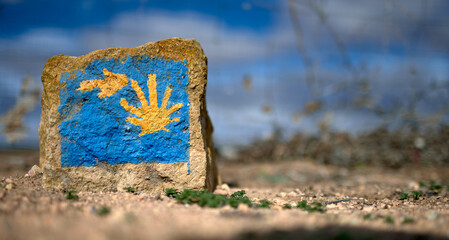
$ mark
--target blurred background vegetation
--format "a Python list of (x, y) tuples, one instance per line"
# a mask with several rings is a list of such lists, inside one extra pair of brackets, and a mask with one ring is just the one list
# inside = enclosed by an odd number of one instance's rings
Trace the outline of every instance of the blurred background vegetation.
[(206, 1), (193, 0), (181, 1), (101, 1), (86, 0), (73, 2), (51, 1), (1, 0), (0, 5), (0, 145), (2, 150), (38, 148), (37, 128), (40, 120), (40, 97), (42, 89), (39, 79), (45, 61), (53, 55), (62, 54), (78, 56), (94, 50), (110, 47), (130, 47), (171, 37), (194, 38), (201, 43), (209, 60), (207, 104), (215, 129), (214, 137), (219, 159), (230, 161), (275, 161), (301, 159), (305, 158), (322, 163), (355, 166), (372, 164), (398, 168), (405, 164), (421, 164), (436, 165), (449, 163), (449, 14), (449, 2), (442, 0), (333, 0), (275, 0), (232, 1), (228, 0)]

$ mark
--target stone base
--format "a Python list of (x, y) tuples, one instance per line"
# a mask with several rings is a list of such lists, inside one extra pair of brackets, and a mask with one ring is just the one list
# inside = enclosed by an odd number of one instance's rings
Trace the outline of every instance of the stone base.
[[(131, 48), (114, 48), (95, 51), (84, 56), (74, 57), (62, 55), (54, 56), (47, 61), (42, 74), (42, 81), (44, 88), (42, 99), (42, 109), (41, 122), (39, 128), (40, 150), (40, 165), (43, 171), (43, 187), (48, 188), (66, 190), (112, 191), (126, 187), (132, 187), (140, 191), (160, 192), (166, 188), (187, 189), (206, 189), (213, 190), (217, 183), (217, 174), (211, 137), (213, 129), (206, 110), (205, 95), (207, 79), (207, 59), (197, 41), (174, 38), (146, 44), (142, 46)], [(100, 156), (97, 162), (93, 164), (85, 159), (79, 159), (79, 165), (72, 165), (77, 163), (75, 156), (77, 147), (89, 148), (91, 146), (78, 146), (83, 140), (83, 129), (77, 129), (75, 124), (60, 124), (73, 121), (88, 103), (89, 99), (81, 97), (87, 91), (76, 89), (68, 89), (71, 82), (78, 86), (81, 77), (87, 72), (92, 70), (93, 62), (117, 60), (115, 67), (130, 60), (151, 60), (156, 58), (179, 62), (187, 67), (188, 84), (185, 89), (188, 96), (188, 105), (188, 116), (185, 121), (189, 123), (188, 128), (178, 129), (176, 123), (171, 123), (169, 132), (175, 134), (181, 131), (189, 131), (190, 136), (188, 140), (188, 159), (184, 159), (174, 162), (170, 159), (144, 159), (140, 162), (135, 160), (137, 153), (130, 155), (130, 163), (126, 163), (126, 156), (120, 156), (114, 151), (114, 159), (108, 159), (106, 155)], [(87, 88), (92, 99), (97, 92), (99, 101), (103, 99), (112, 99), (112, 95), (124, 86), (117, 87), (101, 95), (98, 88)], [(69, 90), (75, 93), (72, 105), (66, 103), (63, 107), (61, 100)], [(120, 125), (114, 126), (110, 129), (123, 128), (123, 123), (136, 131), (140, 129), (121, 118)], [(136, 98), (134, 92), (126, 90), (131, 93), (128, 99)], [(176, 143), (167, 150), (177, 151)], [(121, 69), (118, 73), (127, 75), (126, 69)], [(131, 90), (131, 82), (128, 86), (124, 81), (120, 82)], [(120, 140), (110, 148), (121, 146)], [(153, 135), (143, 133), (138, 136), (144, 135), (148, 139)], [(72, 153), (66, 149), (72, 149), (70, 144), (74, 144)], [(165, 150), (160, 148), (158, 154), (162, 154)], [(172, 99), (176, 98), (176, 93), (172, 92)], [(141, 74), (149, 74), (143, 69)], [(97, 79), (102, 79), (103, 75), (98, 75)], [(139, 140), (136, 134), (131, 137)], [(75, 126), (72, 130), (66, 126)], [(147, 151), (156, 151), (150, 147)], [(66, 107), (70, 110), (65, 113)], [(123, 111), (119, 105), (118, 110)], [(88, 128), (93, 124), (83, 127)], [(94, 156), (96, 151), (91, 151)], [(65, 145), (61, 147), (63, 140)]]

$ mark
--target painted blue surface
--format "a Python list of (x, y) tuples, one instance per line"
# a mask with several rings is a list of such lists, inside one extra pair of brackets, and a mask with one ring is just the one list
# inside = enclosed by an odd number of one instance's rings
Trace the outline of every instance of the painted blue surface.
[[(59, 129), (62, 138), (61, 143), (61, 167), (95, 166), (102, 162), (113, 165), (118, 164), (130, 163), (134, 164), (155, 162), (160, 163), (168, 163), (189, 162), (190, 133), (189, 128), (189, 106), (188, 95), (186, 91), (188, 84), (187, 62), (170, 60), (148, 56), (140, 56), (121, 59), (100, 59), (93, 62), (82, 72), (77, 69), (75, 78), (70, 79), (70, 73), (63, 74), (61, 78), (60, 105), (58, 109), (62, 119)], [(131, 81), (124, 87), (111, 96), (101, 99), (97, 96), (100, 90), (86, 91), (76, 91), (82, 81), (106, 78), (101, 71), (105, 68), (114, 73), (126, 74), (128, 78), (136, 80), (148, 101), (148, 89), (147, 84), (148, 74), (156, 74), (158, 102), (160, 108), (166, 87), (170, 84), (173, 90), (169, 99), (168, 108), (178, 103), (182, 103), (184, 107), (171, 114), (171, 118), (179, 117), (181, 121), (175, 121), (165, 126), (170, 132), (160, 131), (138, 137), (141, 128), (126, 121), (127, 117), (136, 117), (125, 110), (120, 104), (120, 99), (125, 98), (132, 106), (141, 107), (140, 101), (131, 86)]]

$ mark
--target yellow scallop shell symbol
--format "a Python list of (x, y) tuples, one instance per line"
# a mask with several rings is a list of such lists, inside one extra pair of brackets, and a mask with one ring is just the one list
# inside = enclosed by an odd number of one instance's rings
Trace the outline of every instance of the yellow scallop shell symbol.
[[(169, 85), (166, 87), (161, 106), (158, 108), (157, 95), (157, 89), (156, 74), (149, 74), (147, 84), (149, 91), (149, 104), (142, 90), (136, 80), (130, 79), (132, 88), (133, 88), (141, 102), (141, 107), (135, 107), (129, 104), (127, 100), (123, 98), (121, 99), (120, 104), (125, 110), (137, 117), (128, 117), (127, 121), (134, 125), (139, 126), (141, 129), (140, 137), (146, 134), (154, 133), (163, 130), (169, 132), (169, 131), (166, 127), (170, 122), (180, 121), (180, 117), (170, 118), (171, 114), (183, 107), (183, 103), (178, 103), (167, 109), (168, 102), (172, 91)], [(123, 74), (113, 73), (104, 68), (103, 73), (108, 77), (104, 80), (90, 80), (82, 82), (77, 90), (80, 91), (85, 90), (90, 91), (95, 89), (100, 87), (101, 91), (98, 95), (99, 98), (109, 97), (128, 84), (128, 78)]]

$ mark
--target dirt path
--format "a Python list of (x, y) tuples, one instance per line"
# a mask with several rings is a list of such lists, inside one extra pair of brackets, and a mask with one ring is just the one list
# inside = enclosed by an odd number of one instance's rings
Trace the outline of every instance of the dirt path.
[[(223, 194), (229, 194), (242, 189), (246, 191), (249, 198), (255, 202), (265, 198), (273, 203), (270, 209), (250, 208), (242, 205), (235, 209), (228, 206), (216, 209), (204, 208), (194, 205), (183, 205), (164, 195), (149, 194), (144, 192), (130, 193), (123, 191), (104, 193), (78, 192), (78, 200), (69, 200), (64, 193), (43, 190), (41, 186), (41, 176), (25, 177), (23, 168), (37, 159), (32, 156), (26, 156), (28, 160), (23, 161), (24, 166), (5, 167), (8, 162), (4, 154), (0, 162), (0, 176), (14, 175), (0, 180), (0, 239), (184, 239), (296, 239), (300, 236), (305, 239), (449, 239), (449, 196), (447, 188), (449, 184), (449, 167), (431, 168), (412, 166), (404, 167), (398, 170), (375, 168), (346, 169), (339, 167), (318, 165), (305, 161), (251, 164), (219, 164), (223, 181), (231, 186), (222, 185), (216, 192)], [(306, 211), (294, 207), (297, 202), (301, 201), (327, 203), (324, 213)], [(405, 191), (411, 194), (413, 190), (420, 191), (425, 194), (415, 199), (398, 200)], [(429, 190), (430, 180), (435, 180), (434, 186), (442, 185), (442, 189)], [(293, 209), (283, 209), (284, 204), (291, 204)], [(420, 188), (419, 181), (425, 182), (428, 186)], [(337, 203), (331, 202), (348, 199), (356, 199)]]

